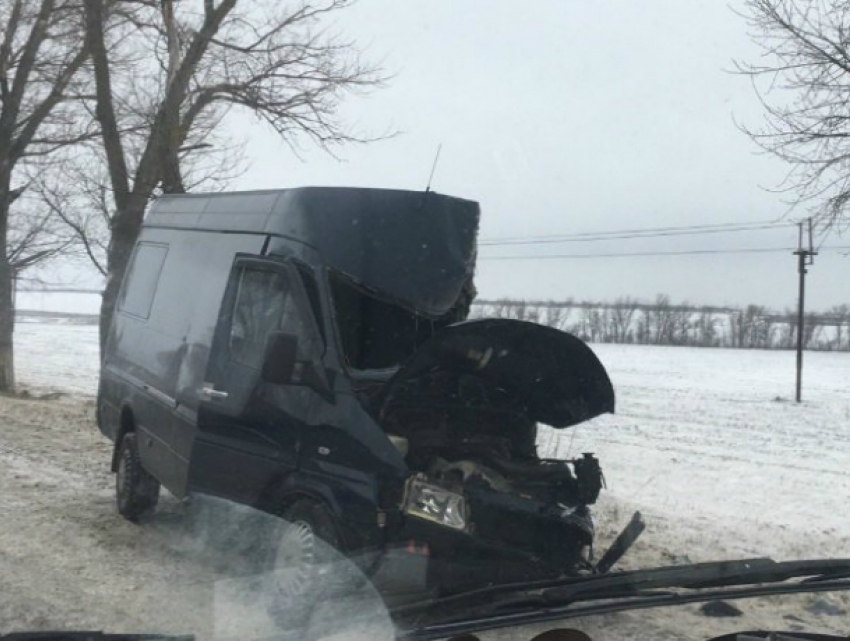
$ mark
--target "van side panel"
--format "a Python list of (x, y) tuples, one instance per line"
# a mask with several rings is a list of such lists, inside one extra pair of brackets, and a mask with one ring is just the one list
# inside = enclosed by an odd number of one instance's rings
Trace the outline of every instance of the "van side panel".
[(102, 397), (116, 406), (114, 411), (103, 413), (120, 414), (127, 407), (132, 413), (133, 425), (138, 434), (140, 455), (146, 467), (157, 475), (168, 468), (169, 457), (168, 434), (174, 402), (168, 388), (168, 381), (174, 369), (173, 359), (167, 357), (171, 349), (169, 336), (158, 331), (156, 320), (161, 306), (160, 285), (167, 276), (175, 257), (168, 239), (143, 233), (134, 250), (119, 298), (102, 368)]
[[(208, 349), (228, 275), (236, 252), (259, 253), (265, 240), (263, 235), (235, 234), (152, 228), (145, 227), (136, 247), (144, 244), (168, 248), (148, 317), (131, 314), (120, 305), (115, 314), (102, 368), (100, 413), (103, 431), (114, 438), (120, 428), (120, 413), (125, 406), (131, 410), (140, 436), (140, 454), (145, 465), (168, 489), (179, 496), (184, 492), (188, 459), (194, 427), (192, 410), (197, 408), (198, 394), (206, 366)], [(134, 280), (131, 273), (122, 288), (122, 297), (133, 293)], [(176, 420), (178, 415), (188, 416), (182, 404), (189, 404), (188, 420)]]
[[(158, 285), (168, 259), (169, 245), (144, 235), (136, 245), (130, 259), (105, 350), (99, 392), (100, 401), (101, 429), (113, 438), (117, 438), (121, 425), (121, 412), (128, 404), (132, 409), (134, 423), (148, 425), (157, 424), (158, 403), (167, 405), (167, 399), (151, 390), (159, 390), (162, 386), (159, 373), (146, 358), (135, 355), (148, 355), (152, 337), (146, 328), (153, 314)], [(160, 260), (156, 262), (150, 259), (156, 255)], [(127, 400), (137, 396), (131, 404)], [(146, 260), (139, 260), (147, 254)]]

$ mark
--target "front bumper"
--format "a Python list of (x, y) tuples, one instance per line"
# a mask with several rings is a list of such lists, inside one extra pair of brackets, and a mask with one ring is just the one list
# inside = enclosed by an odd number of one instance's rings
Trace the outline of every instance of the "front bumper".
[(383, 593), (394, 595), (433, 590), (450, 593), (471, 589), (487, 584), (555, 578), (574, 573), (586, 566), (586, 552), (593, 539), (593, 526), (588, 509), (584, 508), (560, 513), (530, 510), (527, 502), (505, 494), (502, 502), (489, 500), (486, 508), (470, 495), (472, 521), (469, 531), (459, 531), (421, 519), (400, 515), (372, 581)]

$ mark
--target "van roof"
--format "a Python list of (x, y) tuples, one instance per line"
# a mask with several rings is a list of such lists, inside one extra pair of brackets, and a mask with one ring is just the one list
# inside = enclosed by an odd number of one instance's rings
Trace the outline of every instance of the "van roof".
[(237, 233), (260, 233), (298, 241), (317, 249), (326, 264), (351, 276), (354, 280), (387, 294), (428, 315), (444, 314), (454, 301), (464, 283), (473, 277), (480, 205), (476, 202), (430, 192), (366, 188), (330, 187), (301, 187), (288, 189), (161, 196), (153, 202), (144, 222), (145, 227), (188, 229)]
[[(310, 238), (302, 237), (308, 229), (297, 230), (291, 219), (305, 213), (320, 216), (325, 224), (335, 219), (349, 219), (353, 216), (371, 217), (385, 215), (389, 206), (399, 216), (413, 209), (420, 211), (425, 205), (431, 211), (432, 203), (453, 204), (452, 209), (467, 210), (479, 208), (475, 202), (431, 192), (369, 188), (335, 187), (299, 187), (298, 188), (206, 193), (160, 195), (154, 200), (144, 221), (145, 227), (162, 227), (231, 232), (251, 232), (292, 236), (294, 231), (301, 231), (293, 237), (308, 243)], [(320, 215), (320, 209), (331, 215)], [(329, 231), (326, 226), (321, 233)]]

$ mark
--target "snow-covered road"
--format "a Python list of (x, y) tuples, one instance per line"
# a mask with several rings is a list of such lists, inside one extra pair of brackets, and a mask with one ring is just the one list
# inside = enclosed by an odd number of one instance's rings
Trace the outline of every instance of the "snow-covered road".
[[(793, 355), (789, 353), (632, 346), (596, 345), (594, 349), (608, 368), (618, 393), (618, 412), (565, 432), (542, 431), (540, 449), (561, 456), (594, 450), (603, 462), (609, 488), (596, 510), (603, 542), (628, 520), (632, 509), (641, 509), (650, 525), (626, 562), (631, 567), (767, 554), (779, 558), (850, 555), (850, 356), (846, 354), (807, 354), (805, 404), (789, 403), (793, 389)], [(178, 502), (166, 498), (157, 519), (143, 526), (130, 525), (115, 514), (109, 464), (110, 446), (93, 427), (93, 399), (97, 376), (96, 327), (21, 323), (16, 330), (18, 374), (22, 386), (35, 392), (64, 391), (70, 394), (54, 400), (0, 399), (0, 632), (13, 629), (90, 628), (117, 631), (193, 631), (203, 637), (243, 638), (244, 629), (222, 626), (221, 603), (216, 606), (216, 582), (228, 576), (221, 549), (210, 551)], [(731, 629), (689, 607), (570, 622), (598, 638), (694, 638)], [(789, 629), (788, 614), (797, 617), (813, 631), (847, 631), (849, 618), (810, 614), (803, 607), (815, 596), (739, 602), (746, 615), (734, 623), (738, 629), (770, 626)], [(533, 631), (495, 633), (484, 638), (530, 638)], [(825, 598), (850, 611), (850, 597), (836, 595)]]

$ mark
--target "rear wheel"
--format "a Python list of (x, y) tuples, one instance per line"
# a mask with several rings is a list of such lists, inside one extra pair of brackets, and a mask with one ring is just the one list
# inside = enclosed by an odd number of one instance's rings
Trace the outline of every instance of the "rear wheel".
[(158, 502), (160, 490), (160, 483), (143, 468), (139, 455), (137, 439), (135, 433), (127, 433), (122, 437), (119, 447), (118, 463), (116, 478), (116, 501), (118, 510), (121, 515), (132, 522), (136, 522), (143, 516), (153, 511)]

